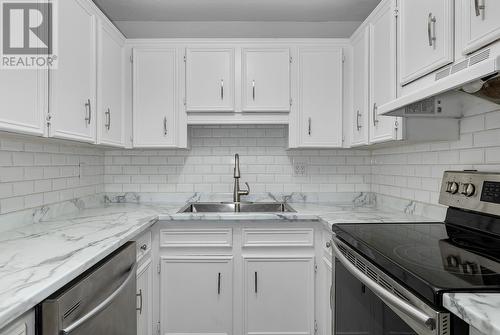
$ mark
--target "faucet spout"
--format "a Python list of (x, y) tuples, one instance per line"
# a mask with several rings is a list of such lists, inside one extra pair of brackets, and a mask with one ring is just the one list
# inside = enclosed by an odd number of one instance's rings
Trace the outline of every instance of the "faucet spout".
[(247, 190), (241, 190), (240, 187), (239, 179), (241, 178), (240, 172), (239, 161), (239, 156), (237, 153), (235, 156), (234, 178), (234, 180), (233, 202), (238, 203), (242, 202), (241, 201), (241, 196), (249, 195), (250, 191), (250, 188), (248, 184), (249, 183), (245, 183), (247, 187)]

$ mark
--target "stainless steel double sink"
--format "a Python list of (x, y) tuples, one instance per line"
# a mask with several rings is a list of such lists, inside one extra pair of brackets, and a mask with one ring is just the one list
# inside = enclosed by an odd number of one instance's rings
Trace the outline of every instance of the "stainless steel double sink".
[(229, 202), (222, 202), (218, 203), (189, 203), (177, 213), (237, 213), (241, 212), (248, 213), (292, 213), (296, 212), (291, 206), (286, 203), (266, 203), (244, 202), (239, 203)]

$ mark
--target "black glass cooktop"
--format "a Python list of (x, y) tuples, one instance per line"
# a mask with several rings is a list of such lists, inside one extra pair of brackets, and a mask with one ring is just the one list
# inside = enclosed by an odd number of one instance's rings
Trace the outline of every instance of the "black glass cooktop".
[(446, 292), (471, 291), (491, 291), (500, 292), (500, 239), (492, 235), (477, 233), (471, 230), (449, 224), (439, 223), (388, 223), (386, 224), (351, 224), (334, 226), (334, 231), (338, 237), (375, 264), (381, 269), (425, 299), (436, 305), (442, 305), (442, 293)]

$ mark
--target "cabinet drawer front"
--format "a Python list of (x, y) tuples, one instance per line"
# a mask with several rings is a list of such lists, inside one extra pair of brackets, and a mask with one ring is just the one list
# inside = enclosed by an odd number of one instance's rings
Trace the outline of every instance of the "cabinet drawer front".
[(150, 230), (142, 235), (135, 239), (136, 243), (136, 249), (137, 261), (141, 260), (142, 258), (150, 252), (152, 245), (152, 238)]
[(160, 231), (160, 246), (163, 247), (226, 247), (232, 247), (232, 229), (228, 228), (229, 229), (165, 229)]
[(243, 230), (243, 247), (259, 247), (268, 246), (281, 247), (290, 246), (309, 247), (313, 247), (314, 243), (314, 233), (312, 228), (281, 229), (258, 229), (248, 228)]

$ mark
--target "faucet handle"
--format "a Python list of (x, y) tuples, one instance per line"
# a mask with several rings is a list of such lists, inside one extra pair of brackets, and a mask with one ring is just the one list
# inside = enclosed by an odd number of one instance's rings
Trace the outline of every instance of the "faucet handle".
[(250, 187), (248, 183), (249, 182), (245, 182), (245, 184), (247, 188), (246, 190), (240, 190), (239, 193), (241, 195), (249, 195), (250, 193)]

